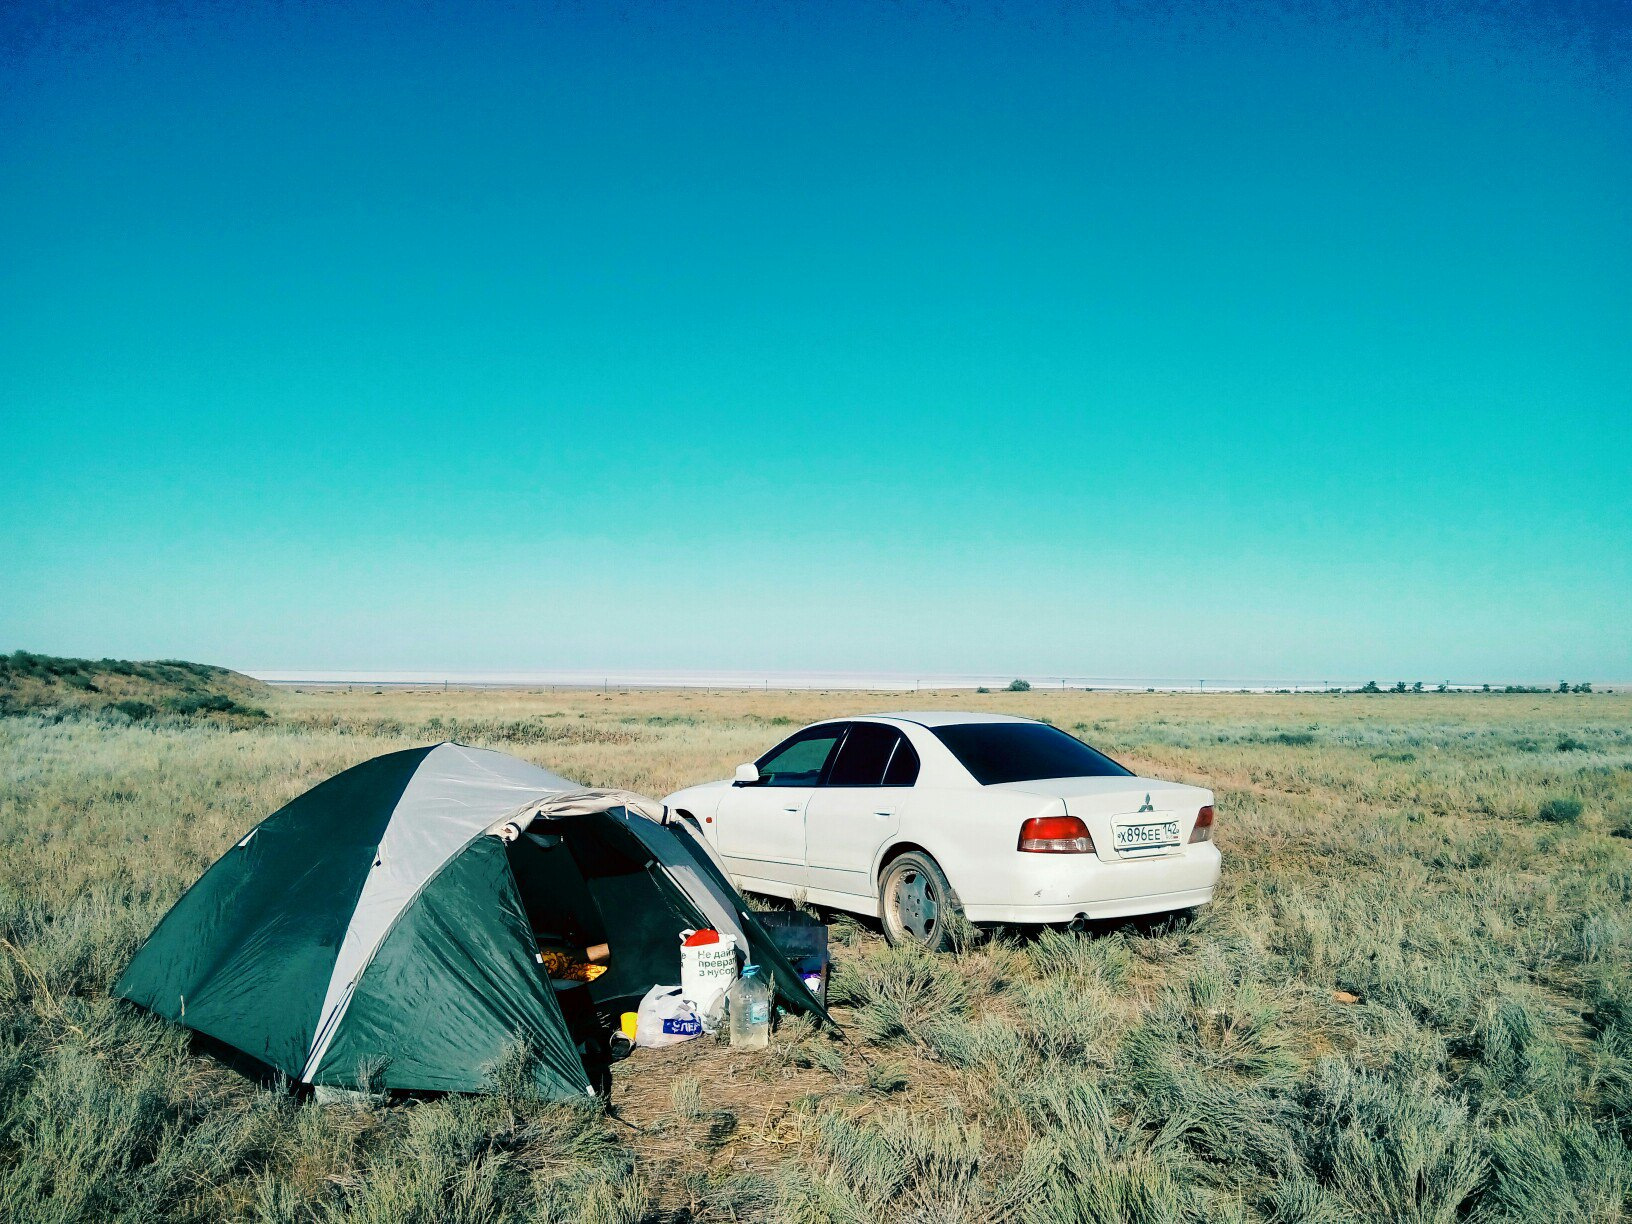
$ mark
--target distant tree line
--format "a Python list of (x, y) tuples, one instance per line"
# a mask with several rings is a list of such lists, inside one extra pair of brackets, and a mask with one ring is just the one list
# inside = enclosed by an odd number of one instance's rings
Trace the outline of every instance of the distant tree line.
[[(1561, 680), (1556, 690), (1542, 686), (1506, 685), (1496, 690), (1488, 683), (1483, 685), (1481, 691), (1485, 693), (1498, 692), (1509, 694), (1538, 694), (1553, 693), (1566, 694), (1571, 693), (1588, 694), (1593, 691), (1592, 683), (1586, 682), (1572, 684)], [(1384, 689), (1373, 679), (1361, 687), (1350, 691), (1363, 694), (1375, 694), (1390, 693), (1394, 694), (1423, 693), (1426, 687), (1421, 680), (1408, 684), (1405, 680), (1397, 681), (1392, 688)], [(1453, 691), (1447, 683), (1438, 684), (1434, 691), (1440, 693)]]

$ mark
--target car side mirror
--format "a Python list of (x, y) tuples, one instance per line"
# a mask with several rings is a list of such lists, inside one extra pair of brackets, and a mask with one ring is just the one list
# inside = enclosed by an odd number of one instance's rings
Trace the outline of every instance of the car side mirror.
[(736, 770), (733, 785), (738, 786), (754, 785), (760, 781), (760, 775), (756, 765), (752, 762), (739, 765)]

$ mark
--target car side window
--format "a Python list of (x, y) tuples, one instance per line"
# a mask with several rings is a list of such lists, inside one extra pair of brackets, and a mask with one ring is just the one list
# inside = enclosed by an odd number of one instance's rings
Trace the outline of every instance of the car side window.
[(880, 786), (884, 784), (885, 774), (901, 736), (895, 729), (875, 723), (859, 722), (852, 724), (839, 750), (825, 784), (830, 787)]
[(845, 729), (840, 724), (808, 729), (795, 735), (774, 749), (757, 763), (763, 786), (816, 786), (829, 757)]
[(918, 755), (906, 738), (898, 735), (897, 745), (886, 769), (883, 785), (894, 787), (909, 787), (915, 784), (919, 772), (920, 764)]

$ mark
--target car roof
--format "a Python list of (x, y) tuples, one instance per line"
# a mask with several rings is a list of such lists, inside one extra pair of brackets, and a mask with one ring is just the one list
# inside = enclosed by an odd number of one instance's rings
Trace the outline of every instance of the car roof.
[(886, 718), (915, 723), (929, 728), (961, 724), (1004, 723), (1033, 723), (1037, 720), (1010, 715), (994, 713), (980, 713), (965, 711), (900, 711), (858, 716), (865, 718)]

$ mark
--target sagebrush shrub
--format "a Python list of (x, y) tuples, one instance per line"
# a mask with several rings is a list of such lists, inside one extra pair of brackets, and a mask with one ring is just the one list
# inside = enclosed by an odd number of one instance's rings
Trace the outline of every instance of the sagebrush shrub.
[(1571, 823), (1579, 819), (1583, 811), (1583, 805), (1580, 799), (1572, 797), (1554, 797), (1541, 804), (1537, 811), (1538, 819), (1550, 823)]

